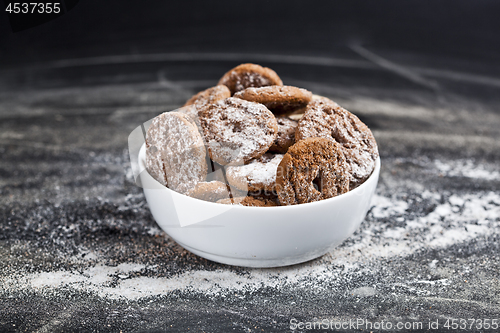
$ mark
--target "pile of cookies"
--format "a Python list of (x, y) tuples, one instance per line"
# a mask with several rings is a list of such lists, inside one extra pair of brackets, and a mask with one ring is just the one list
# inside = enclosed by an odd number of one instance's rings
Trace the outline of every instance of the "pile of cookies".
[(377, 144), (369, 128), (354, 115), (328, 98), (315, 95), (304, 89), (283, 85), (282, 80), (273, 70), (254, 64), (242, 64), (224, 74), (217, 85), (198, 93), (188, 100), (182, 108), (171, 112), (166, 112), (154, 118), (147, 132), (146, 143), (146, 169), (157, 181), (173, 190), (195, 198), (219, 203), (261, 207), (300, 204), (326, 199), (342, 194), (362, 184), (372, 174), (378, 154)]

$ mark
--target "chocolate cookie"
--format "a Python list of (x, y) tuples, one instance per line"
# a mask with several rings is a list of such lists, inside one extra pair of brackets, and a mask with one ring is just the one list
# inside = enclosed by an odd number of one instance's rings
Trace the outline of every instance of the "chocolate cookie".
[(317, 100), (309, 103), (305, 114), (299, 121), (296, 133), (296, 140), (301, 140), (306, 138), (317, 137), (329, 138), (340, 144), (350, 168), (350, 184), (351, 190), (367, 179), (373, 171), (378, 154), (377, 144), (370, 129), (353, 114), (339, 106), (323, 100)]
[(230, 198), (229, 192), (226, 184), (222, 182), (218, 181), (213, 181), (209, 182), (200, 182), (193, 188), (186, 192), (186, 195), (202, 200), (208, 201), (215, 202), (222, 199)]
[(349, 191), (349, 169), (340, 145), (332, 140), (324, 138), (308, 138), (295, 143), (286, 153), (278, 167), (276, 181), (276, 185), (279, 201), (282, 205), (293, 205), (317, 201), (333, 197)]
[(271, 147), (269, 148), (269, 152), (274, 152), (283, 154), (287, 152), (288, 148), (295, 143), (295, 134), (298, 123), (297, 121), (286, 117), (276, 117), (277, 122), (278, 126), (278, 134), (276, 139)]
[(228, 183), (244, 191), (263, 191), (274, 192), (276, 187), (276, 170), (283, 157), (281, 154), (265, 154), (259, 158), (251, 161), (249, 164), (245, 165), (227, 167), (226, 172), (226, 176)]
[(250, 191), (246, 194), (249, 196), (259, 199), (267, 199), (276, 202), (279, 206), (279, 200), (278, 202), (277, 194), (276, 190), (272, 191), (259, 190), (257, 191)]
[(192, 105), (198, 112), (203, 109), (210, 104), (214, 103), (221, 100), (231, 97), (231, 93), (228, 88), (224, 85), (219, 85), (212, 87), (198, 93), (190, 98), (183, 106), (188, 106)]
[(276, 115), (282, 115), (291, 113), (306, 106), (312, 98), (312, 93), (304, 89), (291, 86), (276, 86), (268, 86), (257, 88), (247, 88), (234, 94), (235, 97), (254, 102), (263, 104)]
[(158, 182), (176, 191), (183, 193), (192, 188), (199, 182), (204, 180), (207, 174), (207, 164), (205, 160), (206, 151), (200, 134), (194, 122), (187, 115), (177, 112), (166, 112), (154, 118), (147, 132), (146, 143), (146, 169)]
[(200, 122), (207, 145), (210, 156), (212, 160), (222, 165), (226, 165), (230, 164), (235, 165), (246, 163), (252, 159), (262, 156), (269, 148), (277, 137), (278, 128), (276, 120), (274, 116), (264, 105), (243, 100), (231, 97), (210, 105), (200, 112)]
[(258, 65), (249, 63), (245, 63), (238, 66), (225, 73), (219, 81), (217, 85), (224, 85), (228, 87), (232, 95), (236, 92), (240, 91), (249, 87), (259, 87), (275, 85), (281, 86), (283, 83), (279, 77), (272, 69)]
[(270, 207), (277, 206), (277, 205), (274, 201), (265, 199), (259, 199), (252, 197), (246, 196), (248, 197), (238, 197), (230, 199), (222, 199), (217, 201), (217, 203), (223, 204), (236, 205), (248, 206), (259, 207)]

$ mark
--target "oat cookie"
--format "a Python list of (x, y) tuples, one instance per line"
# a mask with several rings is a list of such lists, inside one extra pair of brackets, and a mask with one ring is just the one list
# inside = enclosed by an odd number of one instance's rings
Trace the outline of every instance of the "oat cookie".
[(242, 64), (232, 69), (225, 73), (218, 83), (218, 85), (224, 85), (228, 87), (232, 95), (236, 92), (240, 91), (249, 87), (259, 87), (275, 85), (281, 86), (283, 83), (279, 77), (272, 69), (258, 65), (249, 63)]
[(235, 97), (254, 102), (263, 104), (276, 115), (280, 115), (289, 114), (297, 110), (306, 106), (312, 98), (312, 93), (304, 89), (291, 86), (279, 86), (275, 85), (273, 86), (268, 86), (255, 88), (253, 87), (240, 91), (234, 94)]
[(278, 135), (272, 146), (269, 148), (269, 152), (274, 152), (283, 154), (287, 152), (288, 148), (295, 143), (295, 134), (298, 123), (297, 121), (286, 117), (276, 117), (277, 122), (278, 126)]
[(176, 191), (183, 193), (192, 188), (199, 182), (204, 180), (207, 174), (207, 164), (205, 160), (206, 151), (200, 134), (194, 122), (187, 115), (177, 112), (166, 112), (154, 118), (147, 132), (146, 143), (146, 167), (151, 176), (164, 185)]
[(298, 142), (289, 148), (278, 167), (276, 185), (279, 201), (283, 205), (290, 205), (299, 204), (317, 201), (333, 197), (349, 191), (349, 169), (340, 145), (332, 140), (324, 138), (308, 138)]
[(208, 182), (200, 182), (193, 188), (186, 192), (186, 195), (199, 199), (207, 201), (215, 202), (222, 199), (230, 198), (230, 197), (227, 185), (225, 183), (218, 181), (212, 181)]
[(243, 100), (231, 97), (210, 105), (200, 113), (200, 121), (204, 136), (211, 159), (216, 162), (222, 165), (240, 165), (263, 155), (269, 148), (277, 137), (278, 127), (275, 117), (264, 105)]
[(226, 175), (228, 183), (242, 190), (249, 191), (261, 191), (274, 192), (276, 188), (276, 170), (283, 157), (283, 154), (265, 154), (259, 158), (251, 161), (249, 164), (245, 165), (227, 167), (226, 171)]
[(274, 201), (266, 199), (259, 199), (252, 197), (246, 196), (248, 197), (238, 197), (230, 199), (222, 199), (217, 201), (217, 203), (223, 204), (236, 205), (248, 206), (261, 207), (270, 207), (277, 206), (277, 205)]
[(308, 104), (306, 112), (299, 121), (296, 133), (296, 140), (301, 140), (306, 138), (317, 137), (329, 138), (339, 143), (343, 147), (343, 152), (350, 167), (350, 188), (352, 189), (359, 185), (367, 179), (373, 171), (378, 154), (377, 144), (370, 129), (353, 114), (339, 106), (322, 100), (317, 100)]

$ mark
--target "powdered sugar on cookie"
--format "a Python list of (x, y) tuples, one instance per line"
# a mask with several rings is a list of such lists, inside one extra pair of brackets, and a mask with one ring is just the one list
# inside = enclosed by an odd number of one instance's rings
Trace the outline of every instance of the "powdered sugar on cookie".
[(366, 180), (370, 175), (374, 168), (376, 160), (378, 156), (378, 150), (376, 142), (369, 128), (363, 123), (353, 114), (331, 101), (319, 99), (313, 101), (308, 104), (305, 115), (299, 121), (295, 137), (297, 141), (309, 138), (318, 137), (327, 138), (339, 143), (343, 149), (343, 152), (350, 167), (351, 181), (351, 189), (357, 186)]
[(213, 160), (222, 165), (226, 165), (230, 164), (235, 165), (242, 164), (262, 155), (267, 151), (277, 137), (277, 122), (273, 115), (264, 105), (246, 101), (235, 98), (229, 98), (212, 104), (200, 113), (200, 121), (207, 144), (210, 155)]
[(231, 92), (233, 94), (249, 87), (258, 87), (276, 85), (282, 85), (283, 83), (277, 74), (271, 69), (254, 64), (246, 63), (248, 64), (242, 64), (232, 69), (223, 75), (223, 77), (219, 80), (218, 84), (227, 86)]
[(166, 185), (175, 190), (182, 193), (192, 188), (199, 182), (204, 180), (207, 174), (207, 165), (205, 159), (206, 153), (201, 136), (198, 131), (196, 126), (192, 120), (184, 114), (177, 112), (165, 112), (154, 119), (148, 130), (146, 140), (147, 144), (146, 165), (148, 172), (157, 180), (164, 185)]
[(289, 147), (295, 143), (295, 134), (298, 123), (297, 121), (286, 117), (276, 117), (277, 122), (278, 126), (278, 135), (272, 146), (270, 147), (269, 151), (272, 152), (282, 153), (286, 153)]

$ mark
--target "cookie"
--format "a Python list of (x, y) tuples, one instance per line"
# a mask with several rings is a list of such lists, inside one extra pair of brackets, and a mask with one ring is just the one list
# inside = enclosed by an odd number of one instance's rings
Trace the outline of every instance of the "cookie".
[(224, 85), (228, 87), (232, 95), (237, 92), (250, 87), (259, 87), (276, 85), (280, 86), (283, 85), (282, 81), (276, 73), (272, 69), (258, 65), (249, 63), (242, 64), (226, 72), (219, 81), (217, 85)]
[(323, 138), (307, 138), (296, 143), (289, 149), (278, 166), (276, 182), (276, 188), (278, 195), (279, 201), (281, 205), (293, 205), (317, 201), (333, 197), (349, 191), (349, 168), (342, 151), (342, 147), (337, 143), (329, 139)]
[(259, 199), (252, 197), (246, 196), (248, 197), (238, 197), (230, 199), (222, 199), (217, 201), (217, 203), (223, 204), (236, 205), (248, 206), (259, 207), (270, 207), (277, 206), (277, 205), (274, 201), (265, 199)]
[(205, 160), (206, 151), (200, 134), (194, 122), (187, 115), (177, 112), (166, 112), (154, 118), (147, 132), (146, 141), (146, 168), (150, 175), (162, 184), (180, 193), (184, 193), (195, 186), (199, 182), (204, 180), (207, 174), (207, 164)]
[(186, 195), (195, 198), (207, 201), (215, 202), (222, 199), (230, 198), (230, 197), (227, 185), (225, 183), (218, 181), (212, 181), (208, 182), (200, 182), (193, 188), (186, 192)]
[(273, 86), (268, 86), (256, 88), (247, 88), (234, 94), (235, 97), (254, 102), (263, 104), (276, 115), (283, 115), (291, 113), (306, 106), (312, 98), (312, 93), (304, 89), (291, 86), (281, 86), (275, 85)]
[(243, 100), (231, 97), (210, 105), (205, 109), (200, 112), (200, 121), (204, 136), (211, 159), (216, 162), (222, 165), (240, 165), (263, 155), (273, 143), (277, 136), (278, 128), (276, 120), (274, 116), (264, 105)]
[[(310, 103), (313, 101), (320, 101), (327, 104), (334, 106), (339, 106), (337, 103), (330, 99), (326, 97), (314, 94), (313, 93), (312, 98)], [(307, 104), (306, 106), (296, 110), (291, 114), (288, 115), (289, 118), (297, 121), (300, 120), (305, 113), (307, 109)]]
[(226, 176), (228, 183), (242, 190), (249, 191), (263, 191), (274, 192), (276, 187), (276, 170), (283, 157), (283, 154), (265, 154), (259, 158), (251, 161), (249, 164), (237, 166), (228, 166), (226, 169)]
[(323, 100), (316, 100), (308, 104), (306, 112), (299, 121), (296, 133), (296, 140), (301, 140), (306, 138), (317, 137), (328, 138), (337, 142), (342, 146), (344, 154), (350, 167), (351, 181), (351, 189), (364, 182), (371, 174), (375, 166), (375, 162), (378, 156), (378, 151), (377, 144), (370, 129), (353, 114), (332, 102), (326, 102)]
[(278, 134), (273, 144), (269, 149), (269, 152), (281, 153), (282, 154), (286, 153), (289, 147), (295, 143), (295, 134), (298, 123), (297, 121), (286, 117), (276, 117), (277, 122), (278, 126)]
[[(191, 97), (184, 105), (184, 107), (189, 106), (193, 106), (196, 111), (198, 112), (203, 109), (210, 104), (214, 103), (232, 96), (228, 88), (224, 85), (218, 85), (213, 87), (212, 87), (202, 91)], [(197, 121), (198, 115), (193, 113), (193, 116), (196, 118), (193, 120)]]

